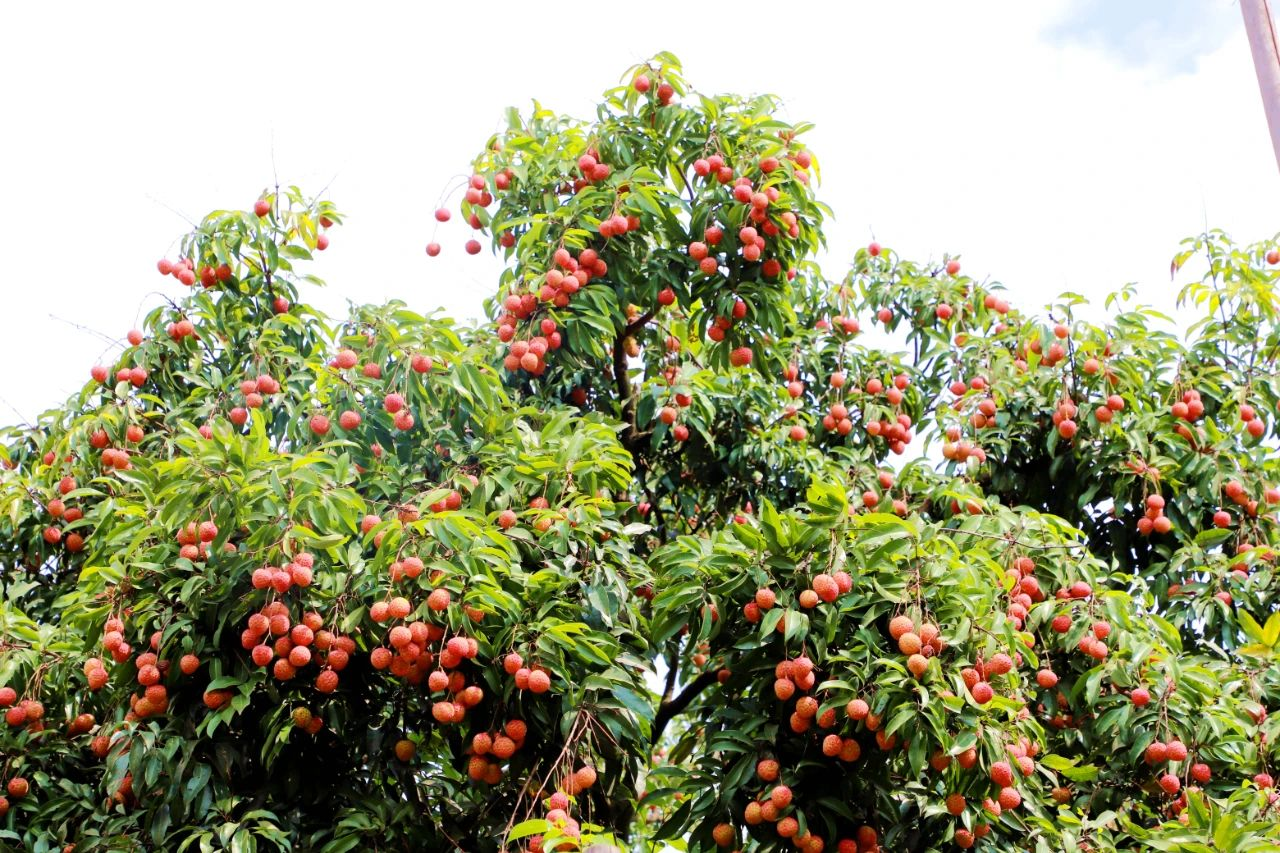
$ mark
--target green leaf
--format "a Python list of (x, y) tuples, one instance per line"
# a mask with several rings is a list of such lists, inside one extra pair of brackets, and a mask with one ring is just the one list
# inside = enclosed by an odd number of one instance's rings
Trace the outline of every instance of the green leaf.
[(549, 821), (539, 818), (534, 818), (523, 821), (513, 826), (505, 838), (508, 842), (520, 840), (534, 835), (545, 834), (552, 828)]

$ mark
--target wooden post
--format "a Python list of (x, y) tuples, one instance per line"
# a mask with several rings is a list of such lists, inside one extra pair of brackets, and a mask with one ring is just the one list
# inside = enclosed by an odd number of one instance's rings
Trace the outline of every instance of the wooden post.
[(1267, 0), (1240, 0), (1242, 12), (1254, 63), (1277, 164), (1280, 168), (1280, 50)]

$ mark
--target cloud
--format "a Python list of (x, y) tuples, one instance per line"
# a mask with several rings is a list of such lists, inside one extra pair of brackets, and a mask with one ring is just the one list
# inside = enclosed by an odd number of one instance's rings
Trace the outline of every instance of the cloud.
[(1193, 74), (1200, 58), (1220, 47), (1240, 24), (1238, 4), (1200, 0), (1080, 0), (1065, 6), (1045, 28), (1043, 36), (1049, 44), (1078, 45), (1097, 50), (1125, 65), (1148, 68), (1159, 74)]

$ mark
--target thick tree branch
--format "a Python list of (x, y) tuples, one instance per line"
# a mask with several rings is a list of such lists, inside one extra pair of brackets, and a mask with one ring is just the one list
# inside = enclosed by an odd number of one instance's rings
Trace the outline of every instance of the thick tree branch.
[(636, 419), (636, 403), (629, 377), (625, 340), (646, 325), (655, 315), (657, 309), (651, 309), (626, 325), (615, 338), (613, 349), (613, 372), (622, 418), (628, 427), (626, 442), (628, 449), (634, 456), (638, 456), (638, 441), (645, 436), (640, 433)]
[(667, 669), (664, 690), (660, 703), (661, 705), (669, 703), (673, 695), (677, 676), (678, 666), (677, 648), (674, 645), (669, 651), (666, 659)]
[(655, 745), (659, 740), (666, 726), (673, 717), (683, 712), (694, 699), (708, 687), (717, 682), (717, 674), (712, 671), (705, 671), (686, 686), (674, 699), (660, 704), (653, 723), (651, 740)]
[(619, 404), (621, 417), (628, 426), (626, 437), (628, 448), (634, 455), (635, 451), (631, 446), (634, 440), (637, 429), (635, 418), (635, 403), (628, 373), (627, 358), (623, 343), (625, 336), (625, 331), (614, 341), (613, 354), (613, 369), (615, 385), (619, 396)]
[(644, 327), (648, 322), (654, 318), (657, 308), (648, 311), (638, 317), (627, 325), (624, 329), (622, 333), (623, 338), (634, 334)]

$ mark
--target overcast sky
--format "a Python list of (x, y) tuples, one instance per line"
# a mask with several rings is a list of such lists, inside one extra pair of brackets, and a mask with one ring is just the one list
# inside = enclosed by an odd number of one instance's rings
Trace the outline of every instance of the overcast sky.
[(402, 298), (415, 308), (474, 318), (495, 280), (496, 261), (462, 254), (467, 228), (456, 219), (435, 236), (446, 248), (436, 260), (425, 257), (438, 196), (501, 122), (503, 108), (537, 98), (550, 108), (582, 115), (625, 67), (663, 49), (680, 55), (689, 81), (701, 91), (776, 92), (786, 101), (786, 118), (817, 123), (809, 142), (822, 160), (822, 196), (835, 209), (826, 271), (838, 279), (852, 250), (872, 238), (919, 259), (959, 252), (968, 273), (1000, 279), (1021, 303), (1039, 305), (1065, 288), (1097, 296), (1136, 280), (1146, 300), (1169, 305), (1168, 265), (1180, 239), (1210, 224), (1252, 241), (1280, 230), (1280, 184), (1237, 4), (1223, 0), (1092, 0), (1088, 2), (717, 4), (422, 3), (230, 2), (216, 3), (25, 3), (8, 5), (0, 37), (0, 242), (5, 333), (0, 338), (0, 423), (33, 416), (77, 388), (108, 345), (67, 321), (119, 338), (177, 282), (154, 271), (192, 220), (217, 207), (247, 207), (274, 178), (328, 194), (349, 217), (314, 270), (330, 284), (314, 302), (338, 311), (346, 302)]

